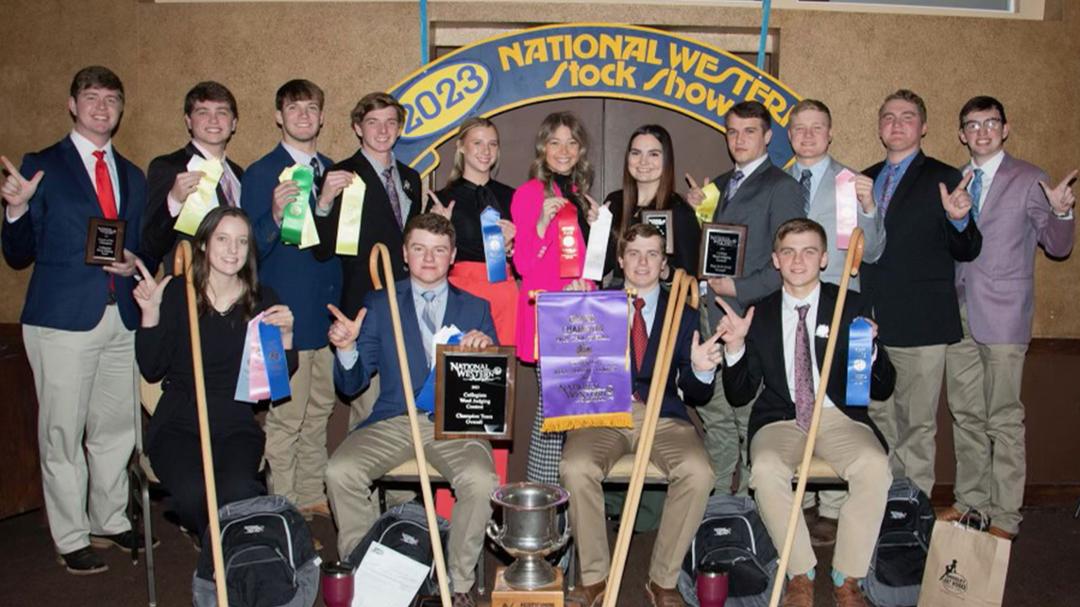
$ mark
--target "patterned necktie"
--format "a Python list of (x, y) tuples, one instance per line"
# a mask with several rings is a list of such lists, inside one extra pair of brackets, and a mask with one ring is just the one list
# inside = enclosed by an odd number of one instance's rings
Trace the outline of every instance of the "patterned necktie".
[(239, 197), (236, 193), (236, 185), (234, 182), (234, 177), (230, 169), (225, 169), (225, 170), (220, 180), (220, 185), (225, 199), (225, 203), (227, 206), (234, 207), (238, 206)]
[(321, 189), (322, 179), (322, 166), (320, 162), (316, 157), (312, 157), (310, 162), (313, 172), (313, 183), (312, 192), (317, 200)]
[(809, 429), (815, 400), (813, 381), (810, 342), (805, 319), (810, 307), (809, 303), (795, 307), (799, 317), (796, 329), (794, 365), (796, 421), (798, 426), (805, 431)]
[(882, 191), (882, 199), (880, 207), (883, 214), (886, 213), (889, 204), (894, 191), (894, 183), (897, 170), (899, 165), (888, 165)]
[(427, 360), (430, 366), (433, 353), (431, 339), (436, 332), (436, 309), (435, 300), (437, 296), (436, 292), (431, 290), (422, 292), (424, 303), (421, 319), (429, 335), (424, 338), (424, 347)]
[(985, 173), (981, 168), (975, 168), (973, 177), (969, 184), (969, 193), (972, 201), (971, 214), (972, 219), (977, 221), (980, 215), (982, 202), (981, 197), (983, 186), (982, 180)]
[(399, 228), (403, 227), (402, 210), (398, 192), (394, 178), (394, 167), (392, 164), (382, 172), (386, 193)]
[(803, 169), (799, 181), (802, 189), (804, 208), (804, 214), (808, 215), (811, 201), (811, 192), (812, 172), (808, 169)]
[(735, 170), (730, 179), (727, 185), (725, 196), (725, 200), (731, 200), (735, 194), (744, 176), (743, 172), (740, 170)]
[(98, 201), (101, 209), (106, 219), (116, 219), (118, 215), (114, 192), (108, 166), (104, 159), (105, 152), (101, 150), (93, 151), (93, 155), (96, 159), (95, 164), (95, 184)]
[(633, 303), (635, 309), (632, 323), (631, 334), (631, 338), (635, 364), (637, 371), (641, 372), (646, 350), (648, 345), (648, 337), (645, 322), (642, 311), (645, 305), (645, 301), (640, 297), (636, 297)]

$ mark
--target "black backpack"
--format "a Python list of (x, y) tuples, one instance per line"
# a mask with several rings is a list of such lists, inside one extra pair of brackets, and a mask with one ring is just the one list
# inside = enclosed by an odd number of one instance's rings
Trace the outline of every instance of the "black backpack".
[[(282, 495), (254, 497), (225, 505), (219, 511), (222, 543), (229, 607), (310, 607), (314, 603), (319, 587), (319, 562), (307, 524), (293, 505)], [(217, 601), (212, 554), (208, 529), (201, 542), (204, 547), (200, 554), (193, 582), (193, 602), (196, 607), (217, 607)]]
[(933, 509), (927, 496), (908, 478), (896, 478), (890, 488), (878, 539), (867, 575), (860, 584), (867, 598), (879, 607), (909, 607), (917, 604), (935, 517)]
[(678, 588), (688, 606), (699, 607), (696, 592), (696, 571), (704, 564), (716, 564), (729, 575), (729, 594), (726, 605), (733, 607), (768, 606), (769, 593), (778, 567), (778, 554), (758, 513), (754, 501), (749, 497), (713, 495), (709, 499), (703, 518), (683, 563), (678, 582)]
[[(429, 567), (429, 572), (418, 593), (424, 595), (439, 595), (439, 589), (425, 510), (421, 504), (413, 501), (391, 507), (375, 521), (371, 528), (351, 552), (345, 561), (356, 571), (372, 543), (377, 542), (400, 553), (417, 562)], [(450, 524), (444, 518), (437, 517), (440, 538), (443, 548), (445, 562)]]

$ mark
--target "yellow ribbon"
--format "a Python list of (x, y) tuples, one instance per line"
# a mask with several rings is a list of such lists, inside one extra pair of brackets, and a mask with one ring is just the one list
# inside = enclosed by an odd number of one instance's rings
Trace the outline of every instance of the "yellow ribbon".
[(340, 214), (337, 231), (336, 246), (335, 252), (340, 255), (357, 255), (363, 206), (366, 190), (366, 184), (359, 176), (354, 174), (352, 182), (343, 190), (342, 195)]
[(216, 188), (225, 170), (219, 159), (213, 158), (208, 159), (195, 155), (187, 167), (192, 171), (201, 171), (203, 175), (197, 185), (195, 191), (186, 198), (174, 226), (174, 230), (193, 236), (202, 220), (210, 210), (217, 206), (216, 195)]

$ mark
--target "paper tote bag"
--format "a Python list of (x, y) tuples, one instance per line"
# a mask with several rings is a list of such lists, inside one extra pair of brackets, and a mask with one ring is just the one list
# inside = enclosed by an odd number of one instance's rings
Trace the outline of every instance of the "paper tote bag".
[(934, 526), (932, 539), (927, 558), (918, 603), (919, 607), (1001, 607), (1011, 546), (1011, 542), (955, 523), (937, 521)]

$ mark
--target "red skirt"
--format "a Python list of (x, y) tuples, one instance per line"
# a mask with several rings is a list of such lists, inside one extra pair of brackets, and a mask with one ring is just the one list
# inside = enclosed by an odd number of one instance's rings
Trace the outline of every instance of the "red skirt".
[(451, 268), (449, 274), (449, 282), (456, 287), (489, 302), (499, 344), (503, 346), (515, 346), (518, 286), (511, 276), (505, 281), (497, 283), (489, 283), (487, 277), (486, 264), (481, 262), (457, 262)]

